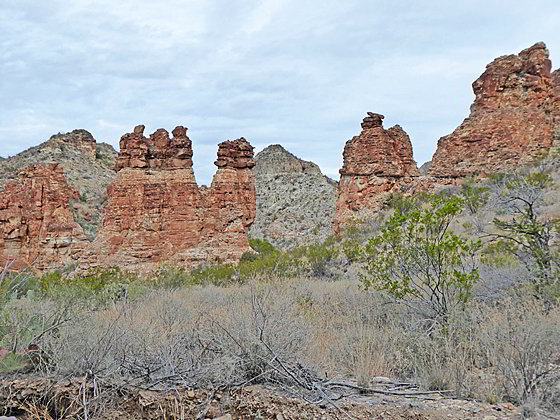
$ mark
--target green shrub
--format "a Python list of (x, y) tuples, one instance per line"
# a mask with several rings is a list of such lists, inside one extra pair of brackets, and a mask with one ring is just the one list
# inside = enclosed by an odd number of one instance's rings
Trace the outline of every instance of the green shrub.
[(196, 284), (195, 280), (191, 274), (187, 269), (180, 267), (166, 266), (162, 266), (148, 279), (147, 284), (152, 287), (171, 289), (175, 289), (181, 287)]
[(135, 274), (117, 267), (103, 268), (98, 267), (90, 269), (86, 274), (71, 277), (63, 275), (60, 271), (55, 271), (44, 274), (39, 280), (39, 290), (43, 296), (55, 298), (74, 299), (87, 299), (93, 296), (99, 301), (108, 300), (118, 300), (124, 298), (128, 295), (128, 289), (130, 284), (138, 282), (139, 278)]
[(276, 252), (279, 252), (270, 242), (265, 239), (253, 238), (249, 238), (249, 244), (251, 248), (255, 251), (260, 254), (268, 254)]
[(339, 254), (339, 248), (333, 245), (334, 239), (328, 239), (322, 243), (308, 245), (297, 248), (293, 251), (294, 257), (301, 259), (302, 263), (306, 264), (309, 274), (318, 277), (323, 276), (327, 274), (327, 265), (335, 259)]
[(479, 277), (479, 273), (475, 256), (481, 247), (480, 243), (462, 237), (454, 233), (450, 228), (451, 222), (462, 212), (464, 200), (456, 195), (448, 196), (440, 194), (429, 197), (429, 208), (414, 201), (403, 214), (398, 208), (381, 228), (381, 233), (371, 238), (364, 250), (366, 262), (366, 274), (362, 276), (362, 283), (365, 288), (373, 287), (387, 292), (395, 297), (421, 309), (429, 319), (446, 324), (450, 309), (456, 304), (464, 304), (468, 300), (472, 287)]
[(560, 258), (555, 245), (560, 229), (560, 219), (541, 216), (545, 193), (553, 184), (553, 179), (548, 173), (540, 171), (529, 172), (504, 175), (498, 180), (500, 189), (498, 200), (507, 216), (494, 218), (493, 223), (500, 231), (496, 233), (490, 232), (485, 235), (493, 241), (498, 242), (503, 251), (517, 258), (533, 275), (532, 281), (538, 291), (557, 282), (560, 263)]
[(256, 261), (259, 257), (257, 253), (248, 251), (248, 252), (243, 253), (240, 260), (240, 263), (252, 262)]

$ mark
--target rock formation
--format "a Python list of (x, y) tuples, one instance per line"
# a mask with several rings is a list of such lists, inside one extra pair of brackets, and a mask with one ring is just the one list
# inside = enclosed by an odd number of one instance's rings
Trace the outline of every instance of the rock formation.
[(204, 263), (237, 261), (245, 251), (249, 250), (247, 232), (255, 217), (255, 190), (252, 168), (255, 164), (253, 157), (253, 147), (243, 138), (233, 141), (226, 141), (220, 144), (216, 164), (218, 168), (210, 187), (198, 187), (192, 169), (192, 146), (185, 127), (175, 127), (171, 140), (166, 130), (158, 130), (148, 138), (143, 135), (144, 126), (137, 126), (132, 133), (122, 136), (117, 166), (118, 173), (115, 181), (108, 189), (109, 198), (102, 227), (86, 258), (86, 263), (102, 265), (121, 265), (132, 269), (149, 270), (164, 262), (188, 266)]
[(360, 220), (369, 217), (379, 210), (387, 193), (406, 190), (407, 186), (420, 175), (413, 157), (412, 145), (406, 132), (398, 125), (385, 130), (382, 125), (383, 115), (368, 112), (368, 116), (362, 121), (362, 132), (347, 142), (344, 149), (343, 162), (336, 205), (336, 215), (334, 223), (334, 229), (337, 233), (340, 228), (351, 220)]
[(0, 193), (0, 264), (16, 271), (29, 266), (35, 270), (44, 270), (61, 267), (74, 261), (79, 257), (87, 243), (83, 230), (75, 221), (70, 206), (70, 200), (79, 196), (78, 192), (67, 185), (62, 166), (58, 164), (33, 164), (20, 172), (19, 179), (11, 182)]
[(332, 224), (335, 208), (337, 183), (322, 174), (319, 167), (315, 163), (302, 160), (287, 151), (281, 145), (270, 145), (255, 156), (256, 164), (254, 172), (256, 185), (256, 220), (249, 230), (252, 237), (266, 239), (276, 246), (282, 248), (289, 248), (311, 242), (323, 240), (332, 233)]
[(545, 44), (540, 42), (516, 55), (499, 57), (487, 66), (486, 70), (473, 84), (475, 98), (470, 115), (453, 133), (440, 139), (428, 174), (438, 178), (460, 178), (471, 175), (479, 175), (483, 176), (501, 171), (511, 170), (546, 153), (560, 136), (560, 88), (558, 70), (551, 74), (551, 63)]
[(383, 202), (384, 193), (391, 191), (423, 191), (436, 190), (445, 185), (460, 183), (467, 176), (483, 176), (502, 171), (509, 171), (547, 154), (552, 146), (560, 146), (560, 70), (552, 71), (548, 51), (544, 43), (538, 43), (516, 55), (499, 57), (487, 66), (486, 71), (472, 84), (475, 96), (470, 115), (453, 133), (440, 139), (432, 161), (426, 164), (418, 171), (412, 159), (412, 149), (407, 135), (397, 126), (385, 131), (381, 125), (382, 116), (370, 113), (364, 121), (362, 134), (346, 143), (334, 227), (336, 231), (351, 218), (359, 219), (378, 209)]
[(113, 180), (116, 175), (114, 169), (117, 153), (110, 145), (103, 143), (97, 143), (93, 136), (86, 130), (75, 130), (68, 133), (54, 135), (41, 144), (24, 151), (16, 155), (0, 161), (0, 189), (10, 182), (17, 178), (18, 173), (30, 164), (39, 163), (59, 163), (64, 169), (64, 173), (70, 186), (78, 191), (80, 199), (75, 201), (72, 209), (76, 220), (83, 228), (89, 240), (93, 240), (103, 214), (103, 206), (107, 199), (107, 187)]

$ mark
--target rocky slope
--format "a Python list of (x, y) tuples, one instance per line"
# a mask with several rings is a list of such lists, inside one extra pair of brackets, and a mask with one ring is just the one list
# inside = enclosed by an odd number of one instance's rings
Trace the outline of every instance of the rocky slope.
[(516, 54), (499, 57), (487, 66), (486, 70), (473, 84), (475, 100), (471, 107), (471, 113), (453, 133), (440, 139), (429, 171), (430, 175), (440, 178), (459, 178), (471, 175), (486, 175), (501, 171), (511, 170), (544, 154), (560, 139), (560, 102), (559, 69), (551, 74), (551, 62), (545, 44), (541, 42)]
[(0, 160), (0, 191), (11, 181), (17, 178), (19, 172), (30, 164), (37, 163), (59, 163), (63, 167), (65, 175), (71, 187), (78, 191), (78, 196), (71, 199), (71, 206), (75, 214), (76, 220), (83, 228), (89, 240), (93, 239), (98, 226), (101, 222), (103, 206), (107, 198), (107, 186), (112, 182), (116, 175), (114, 169), (117, 153), (110, 145), (103, 143), (97, 143), (93, 136), (85, 130), (75, 130), (69, 133), (52, 135), (46, 142), (26, 150), (12, 157)]
[(253, 157), (253, 147), (243, 138), (233, 141), (225, 141), (219, 145), (218, 158), (215, 163), (218, 169), (209, 188), (197, 186), (192, 167), (192, 144), (187, 135), (187, 129), (181, 126), (174, 128), (172, 139), (166, 130), (160, 129), (148, 137), (143, 136), (144, 126), (137, 126), (133, 133), (125, 134), (121, 139), (117, 167), (118, 173), (115, 181), (108, 187), (109, 198), (102, 227), (83, 261), (86, 266), (97, 265), (107, 266), (120, 265), (135, 270), (150, 270), (160, 263), (167, 262), (184, 266), (192, 266), (205, 263), (237, 261), (249, 248), (247, 236), (249, 227), (255, 218), (255, 190), (252, 168), (255, 164)]
[(344, 149), (343, 158), (343, 166), (340, 172), (341, 176), (336, 204), (336, 215), (333, 226), (335, 231), (340, 231), (341, 228), (352, 220), (362, 220), (370, 217), (379, 210), (387, 193), (406, 190), (406, 186), (412, 183), (420, 174), (413, 156), (412, 145), (408, 135), (398, 124), (386, 130), (382, 123), (384, 115), (368, 112), (368, 116), (363, 120), (361, 133), (347, 142)]
[(270, 145), (255, 156), (256, 164), (254, 171), (256, 186), (256, 219), (250, 230), (250, 237), (265, 238), (276, 246), (283, 248), (289, 248), (306, 243), (323, 240), (332, 233), (332, 220), (334, 215), (337, 183), (321, 173), (320, 168), (312, 162), (302, 160), (287, 151), (280, 145)]

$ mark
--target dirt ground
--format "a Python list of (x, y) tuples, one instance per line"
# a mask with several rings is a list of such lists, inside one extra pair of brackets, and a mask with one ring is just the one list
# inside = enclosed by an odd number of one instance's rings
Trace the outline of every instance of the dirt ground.
[(161, 419), (218, 419), (222, 420), (239, 419), (269, 419), (278, 420), (301, 419), (361, 419), (414, 420), (473, 419), (492, 420), (532, 418), (537, 419), (558, 419), (553, 415), (529, 411), (507, 403), (493, 404), (439, 397), (408, 397), (377, 395), (373, 396), (353, 394), (335, 401), (308, 402), (304, 398), (289, 396), (287, 392), (262, 386), (251, 386), (225, 391), (193, 390), (184, 389), (165, 392), (135, 389), (93, 381), (84, 381), (84, 378), (61, 379), (24, 377), (0, 379), (0, 415), (14, 416), (18, 419), (140, 419), (144, 420)]

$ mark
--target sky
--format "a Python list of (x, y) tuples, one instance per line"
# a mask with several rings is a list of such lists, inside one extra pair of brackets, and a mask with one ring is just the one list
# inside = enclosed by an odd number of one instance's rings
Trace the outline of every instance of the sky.
[(194, 169), (199, 184), (211, 183), (218, 142), (245, 136), (259, 151), (270, 144), (280, 144), (299, 157), (316, 162), (324, 173), (337, 180), (345, 141), (360, 133), (360, 123), (368, 111), (384, 114), (386, 128), (398, 123), (409, 133), (418, 164), (430, 160), (440, 137), (450, 133), (467, 115), (474, 96), (470, 85), (496, 56), (515, 53), (541, 40), (547, 44), (554, 68), (560, 68), (560, 1), (508, 1), (390, 0), (159, 0), (0, 0), (0, 156), (8, 157), (48, 139), (53, 134), (84, 127), (100, 142), (108, 142), (118, 149), (119, 137), (143, 123), (148, 134), (161, 127), (170, 131), (177, 125), (187, 126), (194, 150)]

